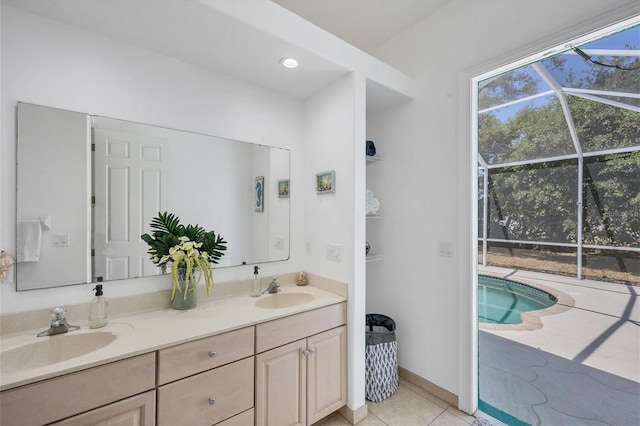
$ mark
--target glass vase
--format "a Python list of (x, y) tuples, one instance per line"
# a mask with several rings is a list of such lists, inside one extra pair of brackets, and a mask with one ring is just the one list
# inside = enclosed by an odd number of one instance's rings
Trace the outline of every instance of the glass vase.
[(172, 303), (172, 309), (185, 310), (196, 308), (197, 304), (197, 297), (196, 288), (194, 287), (195, 279), (194, 280), (195, 270), (193, 271), (190, 284), (185, 297), (186, 279), (186, 275), (187, 269), (184, 267), (178, 267), (177, 271), (178, 285), (181, 291), (182, 292), (176, 291)]

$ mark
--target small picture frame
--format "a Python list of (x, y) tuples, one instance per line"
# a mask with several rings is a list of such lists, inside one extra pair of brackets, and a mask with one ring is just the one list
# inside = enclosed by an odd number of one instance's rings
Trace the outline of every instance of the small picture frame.
[(286, 180), (279, 180), (278, 183), (278, 197), (281, 198), (289, 198), (290, 194), (290, 183), (289, 179), (284, 179)]
[(328, 171), (316, 174), (316, 190), (317, 194), (322, 194), (335, 193), (336, 187), (335, 174), (335, 170), (330, 170), (332, 171)]
[(254, 201), (254, 212), (264, 212), (264, 177), (262, 176), (255, 177), (254, 194), (255, 194)]

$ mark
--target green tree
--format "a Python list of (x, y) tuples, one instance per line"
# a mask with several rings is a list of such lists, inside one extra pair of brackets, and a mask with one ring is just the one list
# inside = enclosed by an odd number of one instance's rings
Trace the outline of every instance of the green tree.
[[(577, 160), (564, 160), (492, 169), (489, 174), (489, 237), (531, 241), (577, 242)], [(585, 158), (583, 203), (583, 241), (588, 244), (640, 247), (640, 153), (635, 152)], [(479, 152), (489, 164), (518, 162), (575, 153), (572, 139), (559, 100), (553, 97), (542, 103), (523, 108), (507, 119), (500, 119), (498, 111), (484, 113), (479, 116)], [(631, 110), (568, 95), (567, 99), (578, 138), (585, 153), (615, 148), (626, 148), (640, 146), (640, 113)], [(640, 79), (637, 71), (622, 71), (590, 64), (581, 72), (569, 72), (566, 83), (576, 87), (597, 87), (628, 88), (635, 80), (635, 90)], [(515, 96), (528, 94), (539, 89), (528, 72), (518, 72), (508, 77), (502, 76), (483, 86), (479, 99), (487, 105), (509, 100)], [(561, 59), (546, 63), (557, 71), (566, 65)], [(627, 58), (623, 65), (630, 67), (640, 64), (640, 60)]]

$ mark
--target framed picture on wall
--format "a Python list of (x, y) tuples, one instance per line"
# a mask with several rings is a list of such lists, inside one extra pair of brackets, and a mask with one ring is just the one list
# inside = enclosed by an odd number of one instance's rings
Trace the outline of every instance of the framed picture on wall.
[(290, 188), (289, 179), (285, 179), (287, 180), (279, 180), (278, 183), (278, 197), (281, 198), (289, 198), (290, 192)]
[(255, 194), (254, 205), (254, 212), (264, 212), (264, 176), (256, 176), (255, 179), (255, 183), (254, 190)]
[(330, 170), (332, 171), (328, 171), (316, 174), (316, 188), (317, 194), (335, 193), (336, 186), (335, 177), (335, 170)]

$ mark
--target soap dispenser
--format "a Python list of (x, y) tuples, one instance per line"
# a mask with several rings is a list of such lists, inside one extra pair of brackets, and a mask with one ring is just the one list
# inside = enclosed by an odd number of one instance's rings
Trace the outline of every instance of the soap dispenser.
[(95, 296), (90, 303), (89, 318), (89, 328), (91, 329), (100, 328), (106, 326), (108, 321), (108, 303), (107, 299), (103, 295), (103, 290), (102, 292), (103, 285), (98, 283), (94, 289), (95, 293)]
[(254, 276), (251, 289), (251, 297), (257, 297), (261, 296), (261, 287), (258, 272), (260, 268), (258, 266), (254, 266)]

